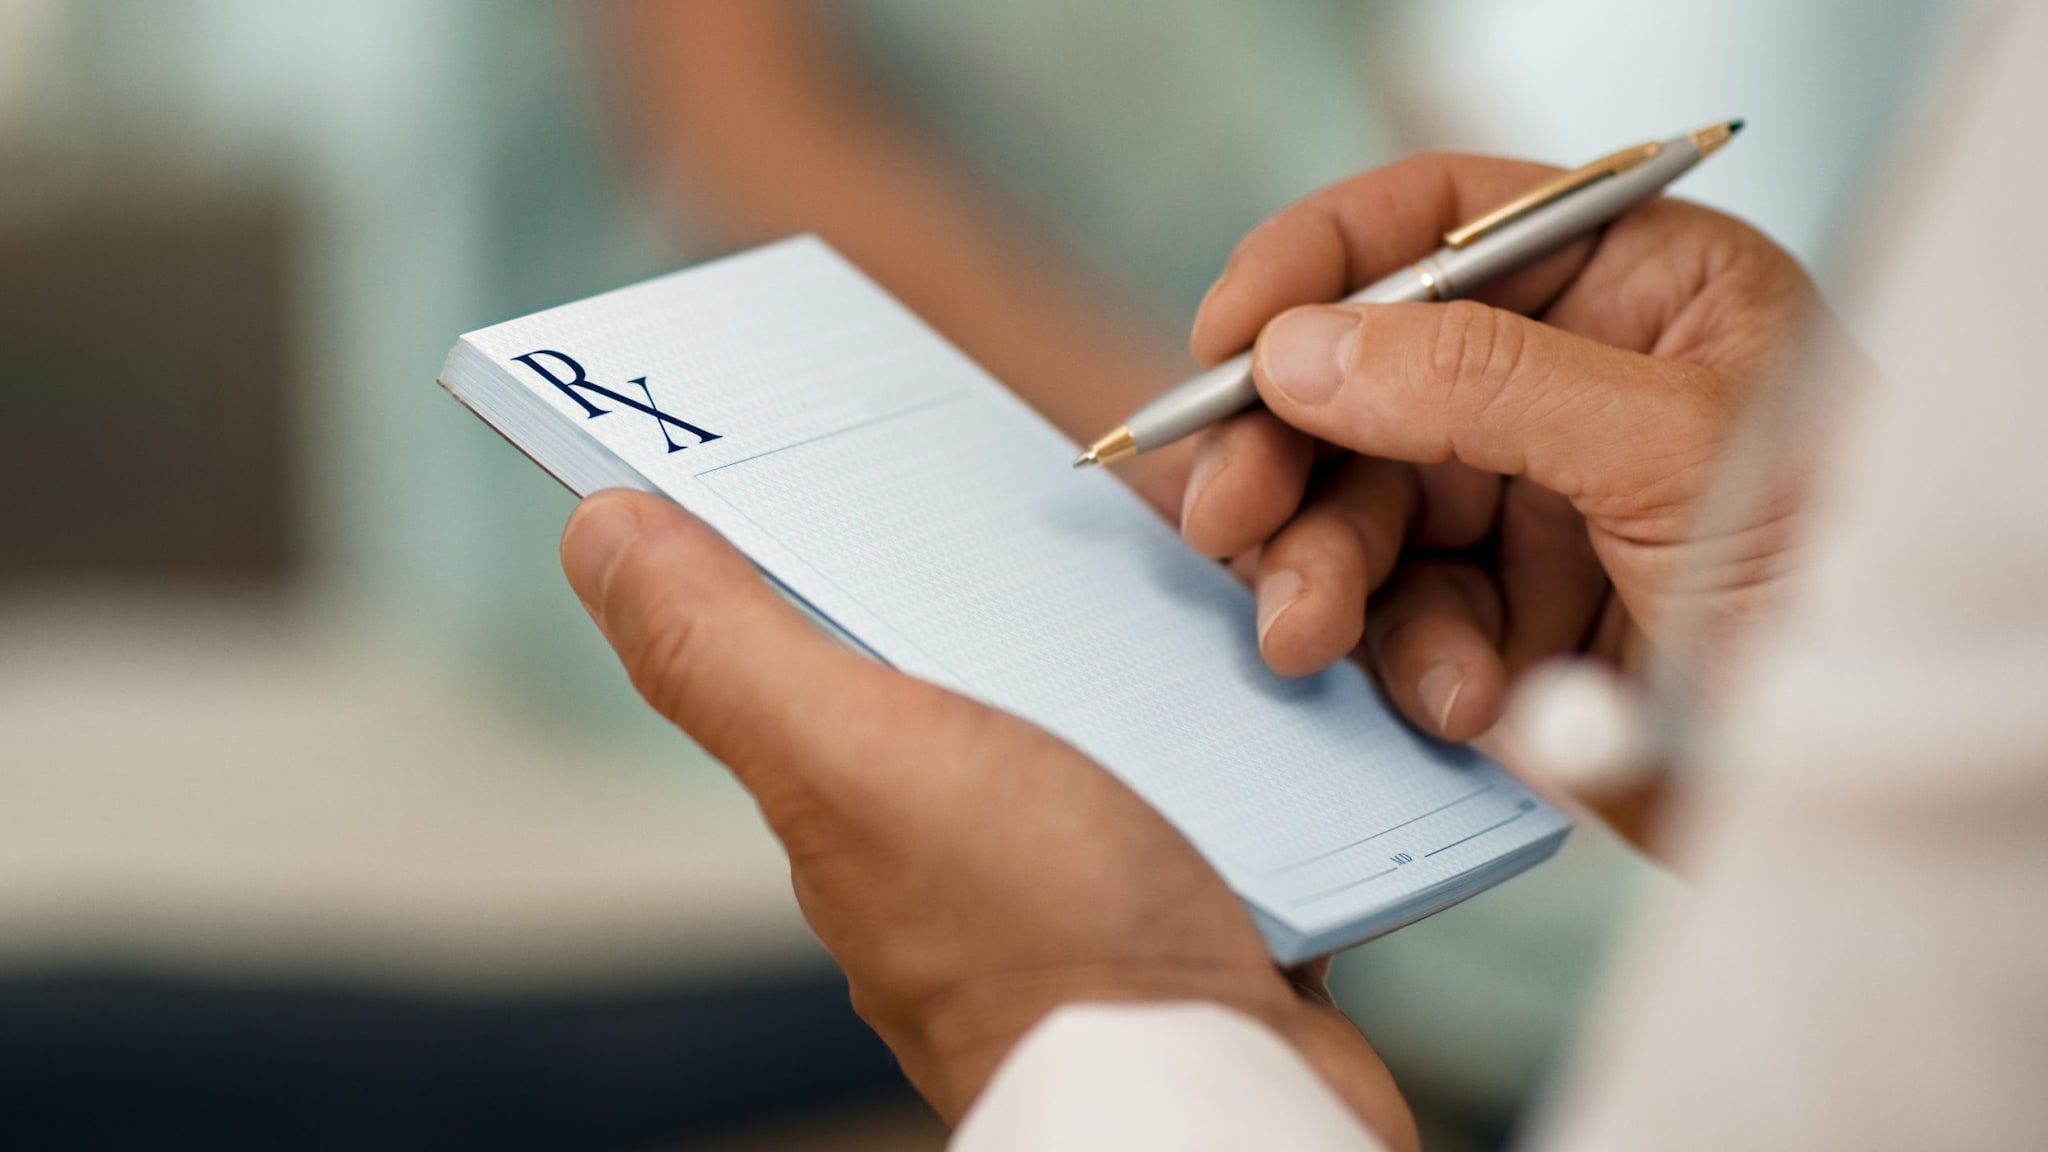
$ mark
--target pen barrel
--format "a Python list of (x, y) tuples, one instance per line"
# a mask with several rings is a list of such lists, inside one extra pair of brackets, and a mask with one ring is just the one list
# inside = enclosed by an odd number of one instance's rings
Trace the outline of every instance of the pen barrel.
[[(1248, 351), (1223, 362), (1194, 377), (1139, 410), (1125, 423), (1141, 451), (1149, 451), (1195, 433), (1260, 401), (1252, 376), (1252, 353)], [(1432, 298), (1429, 285), (1411, 265), (1345, 298), (1346, 303), (1382, 303), (1423, 302)]]
[(1252, 355), (1249, 351), (1226, 360), (1188, 380), (1135, 412), (1125, 423), (1141, 451), (1148, 451), (1177, 441), (1259, 402), (1251, 371)]
[(1443, 248), (1424, 262), (1438, 279), (1438, 299), (1451, 299), (1473, 291), (1491, 279), (1528, 264), (1598, 229), (1656, 194), (1699, 161), (1703, 155), (1687, 136), (1664, 141), (1657, 155), (1621, 173), (1599, 181), (1485, 235), (1462, 248)]
[[(1536, 260), (1597, 229), (1652, 196), (1699, 161), (1703, 154), (1688, 136), (1662, 141), (1657, 154), (1632, 168), (1586, 186), (1479, 237), (1462, 248), (1442, 248), (1413, 265), (1397, 270), (1346, 298), (1348, 303), (1395, 303), (1455, 299), (1494, 278)], [(1184, 438), (1259, 402), (1252, 376), (1252, 354), (1247, 352), (1214, 366), (1162, 395), (1133, 414), (1125, 424), (1139, 451), (1150, 451)]]

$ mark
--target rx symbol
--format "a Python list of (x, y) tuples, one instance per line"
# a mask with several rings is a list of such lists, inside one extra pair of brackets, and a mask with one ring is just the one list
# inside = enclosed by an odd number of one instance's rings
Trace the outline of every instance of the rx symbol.
[[(566, 354), (551, 350), (539, 350), (513, 358), (553, 385), (579, 405), (589, 419), (607, 414), (611, 409), (599, 407), (585, 393), (603, 397), (655, 419), (670, 453), (720, 439), (721, 435), (697, 426), (659, 408), (655, 402), (645, 376), (629, 379), (628, 383), (638, 387), (645, 398), (645, 403), (590, 381), (582, 365)], [(550, 357), (568, 369), (571, 378), (564, 379), (538, 362), (538, 357)], [(678, 443), (674, 432), (680, 432), (691, 438), (688, 443)]]

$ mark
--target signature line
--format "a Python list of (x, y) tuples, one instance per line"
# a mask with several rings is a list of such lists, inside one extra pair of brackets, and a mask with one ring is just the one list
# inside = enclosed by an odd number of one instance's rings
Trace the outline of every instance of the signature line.
[(1518, 812), (1511, 816), (1425, 854), (1425, 858), (1435, 855), (1510, 824), (1522, 818), (1527, 812)]

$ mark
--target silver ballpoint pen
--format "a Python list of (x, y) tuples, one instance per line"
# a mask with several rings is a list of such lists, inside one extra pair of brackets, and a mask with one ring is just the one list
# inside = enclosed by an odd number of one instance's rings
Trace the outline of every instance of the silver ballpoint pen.
[[(1453, 299), (1494, 278), (1533, 261), (1602, 226), (1652, 196), (1723, 145), (1742, 127), (1742, 120), (1709, 126), (1674, 138), (1624, 149), (1553, 179), (1445, 235), (1443, 248), (1345, 298), (1345, 302), (1380, 303), (1443, 301)], [(1249, 350), (1215, 366), (1170, 389), (1134, 413), (1124, 425), (1095, 441), (1075, 461), (1076, 468), (1103, 463), (1163, 447), (1258, 403)]]

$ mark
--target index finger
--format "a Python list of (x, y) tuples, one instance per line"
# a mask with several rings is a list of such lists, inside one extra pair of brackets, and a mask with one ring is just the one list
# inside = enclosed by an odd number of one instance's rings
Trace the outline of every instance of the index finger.
[[(1306, 196), (1255, 227), (1239, 243), (1198, 311), (1189, 347), (1199, 362), (1214, 363), (1248, 348), (1267, 321), (1295, 305), (1332, 302), (1440, 248), (1444, 232), (1507, 201), (1557, 173), (1559, 169), (1531, 162), (1449, 153), (1424, 153), (1339, 181)], [(1562, 291), (1592, 252), (1593, 240), (1583, 239), (1536, 263), (1492, 282), (1473, 298), (1523, 313), (1536, 311)]]

